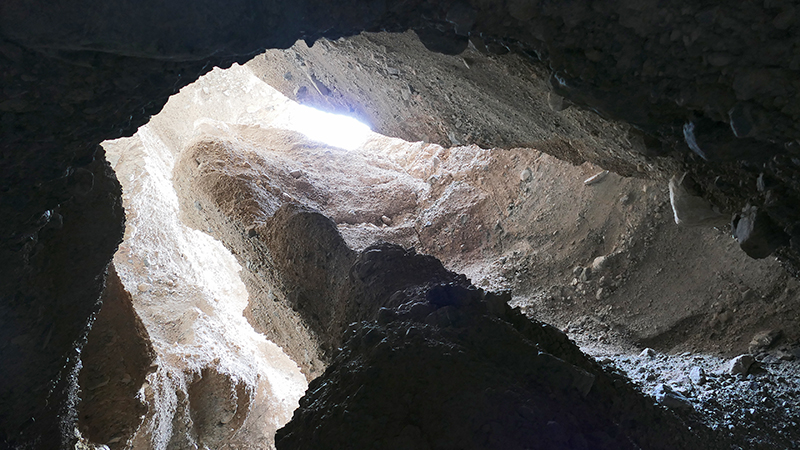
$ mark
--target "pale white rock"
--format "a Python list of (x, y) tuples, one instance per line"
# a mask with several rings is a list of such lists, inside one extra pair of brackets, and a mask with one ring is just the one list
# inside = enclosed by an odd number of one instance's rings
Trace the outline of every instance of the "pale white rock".
[(752, 355), (748, 354), (743, 354), (731, 360), (728, 371), (732, 375), (746, 375), (751, 367), (755, 361), (755, 359)]
[(603, 180), (608, 174), (609, 173), (608, 169), (598, 173), (586, 179), (584, 182), (585, 185), (591, 185), (596, 184)]

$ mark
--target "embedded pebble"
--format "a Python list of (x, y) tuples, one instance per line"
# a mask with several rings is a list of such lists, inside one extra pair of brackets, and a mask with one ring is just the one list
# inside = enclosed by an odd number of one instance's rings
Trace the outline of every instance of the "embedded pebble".
[(645, 348), (639, 355), (639, 357), (644, 358), (652, 358), (656, 356), (656, 352), (651, 348)]
[(701, 385), (706, 382), (706, 378), (705, 371), (701, 367), (695, 366), (691, 368), (689, 375), (690, 380), (696, 385)]
[(731, 360), (728, 371), (732, 375), (746, 375), (751, 367), (755, 361), (754, 357), (749, 354), (743, 354)]
[(653, 395), (658, 403), (672, 409), (692, 409), (693, 407), (689, 399), (679, 393), (674, 391), (670, 386), (663, 384), (658, 384), (653, 391)]

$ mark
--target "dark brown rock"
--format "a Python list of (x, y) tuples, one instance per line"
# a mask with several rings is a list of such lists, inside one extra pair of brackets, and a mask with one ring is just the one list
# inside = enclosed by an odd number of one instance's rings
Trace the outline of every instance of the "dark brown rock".
[(81, 355), (82, 367), (79, 377), (81, 389), (81, 400), (78, 406), (78, 426), (83, 436), (92, 442), (103, 443), (113, 449), (122, 448), (140, 425), (148, 408), (136, 397), (147, 375), (152, 371), (155, 354), (147, 332), (133, 306), (130, 294), (126, 292), (112, 264), (110, 268), (102, 298), (102, 305)]

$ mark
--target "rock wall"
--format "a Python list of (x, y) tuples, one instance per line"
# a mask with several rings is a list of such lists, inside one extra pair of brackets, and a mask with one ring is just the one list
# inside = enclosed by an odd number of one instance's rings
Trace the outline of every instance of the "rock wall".
[[(252, 328), (242, 315), (249, 301), (247, 290), (239, 276), (241, 268), (234, 257), (213, 236), (186, 226), (179, 217), (179, 204), (171, 178), (175, 160), (167, 141), (174, 137), (175, 127), (159, 127), (162, 117), (139, 130), (133, 137), (104, 143), (124, 188), (123, 200), (127, 213), (125, 237), (114, 257), (114, 264), (152, 343), (155, 358), (144, 383), (136, 395), (143, 406), (143, 416), (113, 415), (113, 419), (125, 424), (134, 433), (118, 436), (99, 435), (85, 436), (92, 443), (132, 449), (176, 449), (242, 447), (269, 448), (273, 446), (275, 430), (288, 420), (307, 383), (297, 366), (278, 347)], [(87, 356), (87, 363), (96, 366), (104, 360)], [(93, 341), (90, 335), (88, 346), (103, 345)], [(95, 385), (80, 386), (86, 392)]]
[[(0, 299), (0, 314), (2, 318), (0, 356), (4, 360), (0, 388), (0, 441), (9, 446), (31, 443), (40, 448), (58, 448), (64, 435), (71, 436), (74, 425), (80, 350), (98, 307), (100, 296), (104, 288), (105, 269), (121, 237), (124, 217), (120, 199), (120, 187), (101, 150), (97, 150), (95, 158), (78, 168), (70, 168), (60, 182), (59, 193), (61, 200), (36, 216), (34, 232), (6, 241), (0, 253)], [(46, 200), (28, 191), (31, 203)], [(4, 215), (4, 225), (14, 221), (15, 214)], [(4, 195), (3, 207), (14, 210)], [(48, 191), (49, 186), (43, 186), (41, 192)]]
[(102, 305), (81, 355), (82, 367), (79, 377), (79, 383), (82, 388), (78, 408), (78, 428), (83, 436), (91, 442), (106, 443), (111, 449), (124, 448), (139, 427), (147, 411), (147, 407), (137, 395), (145, 381), (145, 377), (154, 370), (155, 353), (147, 331), (133, 307), (131, 296), (124, 288), (114, 268), (110, 265), (105, 290), (101, 299)]

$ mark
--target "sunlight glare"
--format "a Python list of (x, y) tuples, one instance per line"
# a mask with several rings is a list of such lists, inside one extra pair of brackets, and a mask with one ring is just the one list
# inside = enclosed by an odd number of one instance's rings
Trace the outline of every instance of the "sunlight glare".
[(360, 147), (368, 138), (372, 131), (368, 126), (353, 118), (321, 111), (300, 104), (298, 108), (293, 108), (287, 121), (287, 128), (302, 133), (311, 139), (332, 146), (348, 150), (354, 150)]

